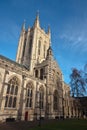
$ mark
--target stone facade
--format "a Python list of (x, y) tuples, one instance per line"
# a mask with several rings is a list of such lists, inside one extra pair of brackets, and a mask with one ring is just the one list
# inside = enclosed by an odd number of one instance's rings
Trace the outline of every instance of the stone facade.
[(61, 72), (60, 68), (57, 63), (54, 59), (51, 46), (50, 47), (51, 37), (51, 33), (49, 27), (47, 33), (40, 27), (39, 16), (37, 16), (34, 23), (33, 27), (29, 27), (27, 31), (25, 28), (25, 22), (23, 25), (19, 40), (18, 49), (17, 51), (16, 62), (9, 59), (5, 57), (0, 55), (0, 121), (4, 121), (8, 118), (14, 118), (17, 120), (35, 120), (40, 118), (49, 118), (51, 119), (65, 117), (65, 118), (70, 117), (72, 117), (72, 110), (71, 101), (75, 99), (70, 97), (70, 88), (63, 80), (62, 72)]

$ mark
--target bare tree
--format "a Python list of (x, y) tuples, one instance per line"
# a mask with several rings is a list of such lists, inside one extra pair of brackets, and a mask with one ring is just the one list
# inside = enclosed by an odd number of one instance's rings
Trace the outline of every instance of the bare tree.
[(78, 69), (74, 68), (73, 67), (72, 72), (70, 76), (71, 82), (70, 80), (71, 89), (71, 93), (73, 97), (80, 97), (85, 95), (86, 91), (86, 84), (87, 84), (84, 71), (79, 71)]

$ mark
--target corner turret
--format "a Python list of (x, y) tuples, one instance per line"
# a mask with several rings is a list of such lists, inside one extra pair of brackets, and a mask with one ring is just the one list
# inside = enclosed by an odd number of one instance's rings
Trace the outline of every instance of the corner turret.
[(53, 57), (52, 49), (50, 45), (47, 51), (47, 55), (46, 59), (48, 59), (52, 57)]

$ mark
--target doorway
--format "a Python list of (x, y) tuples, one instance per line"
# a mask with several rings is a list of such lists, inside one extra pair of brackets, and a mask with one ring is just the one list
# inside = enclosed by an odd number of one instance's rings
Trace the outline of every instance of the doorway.
[(25, 114), (25, 121), (28, 121), (28, 111), (26, 111)]

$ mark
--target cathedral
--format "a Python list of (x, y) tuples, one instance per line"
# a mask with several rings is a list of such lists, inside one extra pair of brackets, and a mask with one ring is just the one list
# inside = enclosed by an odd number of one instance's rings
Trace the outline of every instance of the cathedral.
[(7, 121), (5, 120), (9, 118), (13, 118), (16, 120), (23, 120), (28, 121), (37, 120), (41, 118), (43, 119), (47, 118), (50, 119), (63, 118), (61, 117), (68, 118), (74, 116), (80, 116), (80, 112), (76, 104), (74, 108), (73, 102), (74, 104), (74, 100), (70, 95), (70, 87), (64, 82), (62, 72), (59, 66), (55, 60), (53, 54), (51, 46), (51, 32), (49, 27), (48, 26), (48, 31), (46, 33), (40, 26), (39, 15), (37, 15), (35, 19), (34, 23), (32, 27), (29, 27), (26, 31), (25, 24), (26, 23), (23, 24), (20, 35), (16, 57), (16, 61), (11, 60), (8, 58), (1, 55), (0, 56), (0, 121)]

